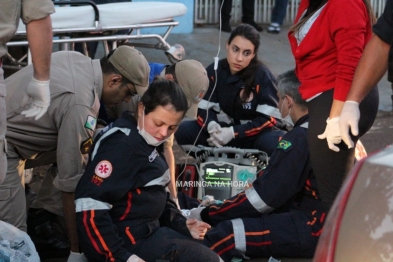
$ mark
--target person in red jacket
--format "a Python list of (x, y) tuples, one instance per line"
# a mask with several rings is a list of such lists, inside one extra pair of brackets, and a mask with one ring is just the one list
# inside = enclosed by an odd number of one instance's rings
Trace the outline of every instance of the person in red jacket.
[[(339, 128), (339, 116), (349, 91), (356, 67), (364, 49), (372, 34), (372, 27), (374, 20), (369, 0), (353, 0), (349, 1), (333, 0), (302, 0), (294, 24), (289, 31), (288, 36), (296, 64), (296, 73), (301, 83), (299, 90), (303, 98), (307, 102), (309, 110), (309, 143), (312, 166), (316, 176), (321, 198), (327, 208), (331, 206), (340, 188), (344, 178), (353, 165), (354, 161), (354, 148), (350, 148), (342, 141)], [(372, 125), (377, 113), (379, 100), (376, 86), (360, 104), (361, 118), (359, 122), (359, 135), (353, 138), (355, 143)]]

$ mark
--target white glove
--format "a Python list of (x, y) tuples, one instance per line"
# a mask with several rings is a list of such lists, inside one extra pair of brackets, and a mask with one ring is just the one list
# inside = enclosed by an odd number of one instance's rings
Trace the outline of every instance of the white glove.
[(341, 136), (343, 141), (347, 144), (348, 148), (353, 148), (354, 144), (349, 134), (349, 127), (351, 130), (352, 135), (357, 136), (359, 133), (358, 127), (358, 123), (360, 118), (359, 103), (354, 101), (346, 101), (341, 112), (339, 123), (339, 125)]
[(34, 117), (35, 115), (35, 120), (37, 120), (43, 116), (46, 112), (50, 104), (50, 94), (49, 81), (41, 81), (37, 80), (33, 77), (31, 80), (23, 97), (21, 105), (23, 108), (28, 102), (30, 97), (33, 98), (32, 104), (30, 108), (21, 112), (26, 118)]
[(207, 140), (208, 144), (213, 147), (222, 147), (222, 144), (221, 146), (219, 142), (213, 135), (212, 136), (213, 132)]
[(84, 255), (83, 253), (73, 252), (71, 251), (69, 256), (67, 260), (67, 262), (88, 262), (88, 260)]
[(136, 255), (133, 255), (129, 257), (127, 261), (128, 262), (144, 262), (146, 261), (140, 258)]
[(209, 134), (216, 133), (214, 132), (219, 132), (221, 131), (221, 127), (220, 124), (216, 123), (218, 122), (212, 121), (210, 122), (209, 123), (207, 129)]
[(234, 132), (233, 127), (224, 127), (226, 128), (221, 128), (221, 131), (219, 132), (213, 133), (212, 136), (217, 140), (220, 145), (225, 145), (231, 141), (235, 136), (234, 137)]
[(202, 220), (200, 215), (201, 211), (206, 207), (202, 206), (200, 207), (199, 207), (191, 209), (188, 217), (185, 218), (190, 219), (196, 219), (200, 221), (202, 221)]
[(340, 143), (342, 139), (340, 134), (339, 121), (339, 117), (335, 117), (331, 119), (329, 117), (326, 122), (327, 124), (324, 133), (319, 135), (318, 136), (319, 139), (326, 139), (328, 144), (328, 147), (332, 150), (336, 152), (340, 151), (338, 147), (334, 145)]

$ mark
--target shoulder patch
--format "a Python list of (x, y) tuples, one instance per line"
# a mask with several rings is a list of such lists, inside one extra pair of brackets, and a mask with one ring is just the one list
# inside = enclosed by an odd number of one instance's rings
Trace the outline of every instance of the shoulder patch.
[(110, 176), (112, 172), (113, 168), (111, 163), (110, 162), (106, 160), (101, 160), (97, 165), (95, 169), (95, 174), (100, 177), (102, 178), (106, 178)]
[(82, 154), (86, 154), (89, 153), (91, 147), (93, 143), (93, 142), (92, 138), (90, 138), (82, 142), (80, 147), (80, 151)]
[(284, 151), (291, 147), (292, 146), (291, 142), (290, 142), (286, 140), (281, 140), (278, 142), (277, 149), (283, 149)]
[(97, 124), (97, 119), (94, 117), (89, 115), (86, 120), (84, 127), (93, 131), (95, 130), (96, 122)]

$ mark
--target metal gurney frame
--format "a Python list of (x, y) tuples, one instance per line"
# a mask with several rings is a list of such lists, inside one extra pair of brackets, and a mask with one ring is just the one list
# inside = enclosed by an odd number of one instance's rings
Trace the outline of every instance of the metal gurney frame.
[[(84, 43), (92, 41), (102, 41), (104, 45), (104, 51), (106, 55), (119, 44), (125, 44), (137, 47), (152, 48), (163, 50), (171, 63), (184, 59), (184, 48), (180, 45), (171, 46), (166, 40), (173, 28), (180, 23), (172, 17), (152, 21), (129, 25), (107, 26), (103, 29), (100, 19), (100, 14), (98, 6), (94, 3), (90, 1), (54, 1), (55, 5), (77, 6), (90, 5), (94, 10), (94, 20), (91, 26), (80, 28), (53, 28), (53, 33), (54, 37), (53, 44), (59, 44), (59, 50), (74, 50), (74, 44), (80, 42)], [(10, 69), (19, 69), (31, 62), (29, 51), (20, 58), (16, 58), (8, 52), (4, 58), (3, 67)], [(29, 46), (26, 37), (26, 29), (17, 31), (14, 38), (6, 45), (10, 47), (19, 46)], [(167, 27), (166, 31), (163, 35), (157, 34), (142, 34), (140, 29), (149, 28), (156, 28), (159, 27)], [(145, 39), (152, 39), (157, 41), (154, 43), (142, 43), (137, 41)], [(122, 34), (116, 35), (116, 30), (129, 30), (128, 34)], [(86, 44), (84, 44), (85, 56), (87, 52)], [(107, 41), (113, 41), (110, 48)], [(145, 2), (147, 5), (152, 3)]]

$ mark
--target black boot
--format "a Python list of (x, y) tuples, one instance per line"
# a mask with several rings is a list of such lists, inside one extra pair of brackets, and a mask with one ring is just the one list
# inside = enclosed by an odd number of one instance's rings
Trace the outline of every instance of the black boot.
[(232, 30), (230, 25), (229, 21), (223, 21), (221, 27), (221, 31), (231, 33)]
[(28, 212), (27, 219), (27, 232), (30, 237), (35, 245), (41, 259), (52, 258), (65, 258), (69, 256), (70, 252), (70, 245), (60, 225), (57, 221), (57, 215), (50, 212), (44, 209), (36, 209), (30, 208)]
[(249, 20), (251, 21), (243, 21), (243, 23), (246, 23), (251, 25), (252, 26), (259, 32), (263, 31), (263, 28), (257, 24), (256, 23), (254, 20)]

